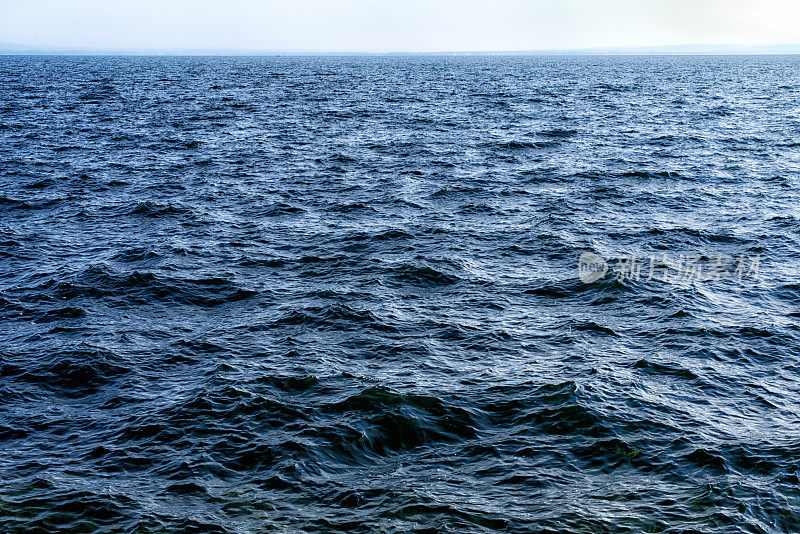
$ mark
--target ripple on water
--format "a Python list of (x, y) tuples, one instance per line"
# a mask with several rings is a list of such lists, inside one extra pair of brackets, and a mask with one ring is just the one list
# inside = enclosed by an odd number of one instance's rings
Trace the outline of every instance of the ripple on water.
[[(0, 472), (0, 532), (598, 532), (800, 532), (800, 390), (796, 142), (786, 139), (797, 111), (798, 61), (792, 56), (712, 57), (40, 57), (0, 56), (0, 152)], [(657, 257), (761, 254), (761, 280), (627, 279), (620, 263), (630, 254)], [(586, 285), (577, 277), (581, 252), (601, 255), (610, 265), (606, 276)]]

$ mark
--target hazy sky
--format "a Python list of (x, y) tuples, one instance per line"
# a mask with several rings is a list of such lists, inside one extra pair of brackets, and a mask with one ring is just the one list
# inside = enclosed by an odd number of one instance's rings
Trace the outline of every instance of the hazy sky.
[(219, 48), (297, 51), (414, 51), (503, 50), (704, 43), (763, 44), (800, 43), (800, 0), (483, 0), (293, 0), (289, 1), (255, 0), (0, 0), (0, 42), (102, 48)]

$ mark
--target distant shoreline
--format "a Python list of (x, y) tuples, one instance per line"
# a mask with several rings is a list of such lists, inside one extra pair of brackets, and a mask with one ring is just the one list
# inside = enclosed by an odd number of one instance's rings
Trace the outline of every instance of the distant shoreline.
[(146, 58), (169, 57), (226, 58), (239, 57), (244, 58), (289, 57), (330, 57), (353, 57), (458, 57), (655, 57), (765, 57), (798, 56), (800, 53), (524, 53), (508, 54), (498, 53), (486, 54), (464, 53), (316, 53), (142, 53), (116, 52), (78, 52), (74, 53), (42, 52), (23, 53), (19, 52), (0, 52), (0, 57), (137, 57)]
[(333, 56), (719, 56), (800, 55), (800, 44), (772, 45), (706, 45), (702, 44), (659, 46), (625, 47), (604, 47), (568, 49), (508, 51), (431, 51), (427, 52), (369, 51), (318, 51), (276, 50), (218, 49), (102, 49), (54, 46), (39, 47), (27, 45), (0, 43), (0, 55), (77, 56), (207, 56), (211, 57), (256, 56), (270, 57), (279, 56), (312, 56), (316, 57)]

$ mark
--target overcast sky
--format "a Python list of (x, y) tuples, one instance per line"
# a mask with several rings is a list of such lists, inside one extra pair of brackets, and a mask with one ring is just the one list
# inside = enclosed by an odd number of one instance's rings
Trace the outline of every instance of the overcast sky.
[(270, 51), (404, 51), (521, 50), (635, 45), (708, 44), (767, 44), (800, 43), (800, 0), (397, 0), (292, 0), (288, 1), (258, 0), (0, 0), (0, 42), (9, 43), (104, 48), (159, 48), (252, 49)]

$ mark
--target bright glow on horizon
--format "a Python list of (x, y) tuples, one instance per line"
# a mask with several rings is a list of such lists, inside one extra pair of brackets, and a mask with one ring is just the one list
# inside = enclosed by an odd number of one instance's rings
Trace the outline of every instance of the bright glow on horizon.
[(248, 0), (119, 0), (112, 2), (96, 0), (0, 0), (0, 42), (39, 46), (63, 46), (89, 48), (168, 49), (239, 49), (271, 51), (348, 51), (352, 52), (423, 51), (508, 51), (596, 47), (695, 44), (775, 44), (800, 43), (800, 2), (793, 0), (413, 0), (392, 2), (381, 0), (294, 0), (287, 2)]

